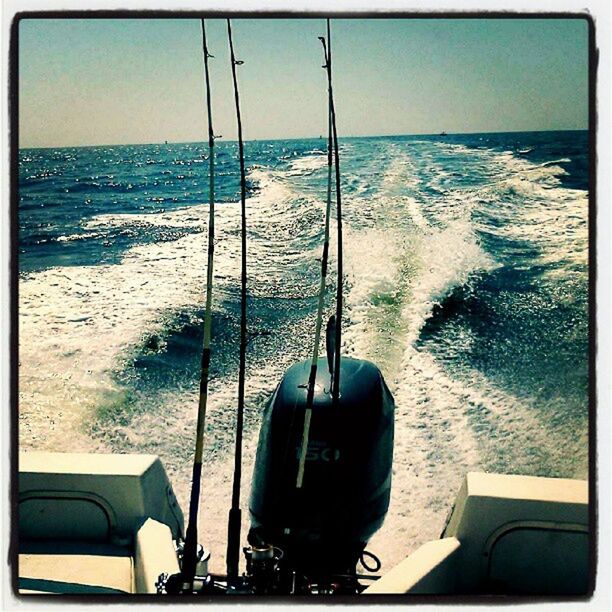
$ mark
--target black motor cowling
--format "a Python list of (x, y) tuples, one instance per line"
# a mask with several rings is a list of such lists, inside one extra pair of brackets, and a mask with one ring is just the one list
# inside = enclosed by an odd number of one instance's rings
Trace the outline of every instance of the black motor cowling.
[(368, 540), (382, 524), (389, 505), (392, 465), (394, 420), (394, 402), (379, 369), (371, 362), (343, 357), (341, 363), (339, 400), (335, 406), (330, 393), (330, 376), (325, 359), (319, 359), (302, 487), (297, 488), (296, 484), (305, 418), (310, 360), (296, 364), (288, 370), (265, 409), (259, 438), (250, 503), (252, 526), (249, 535), (250, 544), (267, 543), (282, 549), (289, 567), (306, 575), (352, 573)]

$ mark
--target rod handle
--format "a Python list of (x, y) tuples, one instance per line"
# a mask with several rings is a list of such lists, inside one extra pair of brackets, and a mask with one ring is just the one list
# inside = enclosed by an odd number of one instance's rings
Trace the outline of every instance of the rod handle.
[(226, 558), (226, 562), (228, 579), (237, 578), (239, 565), (240, 542), (241, 522), (241, 508), (231, 508), (229, 512), (228, 525), (228, 538)]

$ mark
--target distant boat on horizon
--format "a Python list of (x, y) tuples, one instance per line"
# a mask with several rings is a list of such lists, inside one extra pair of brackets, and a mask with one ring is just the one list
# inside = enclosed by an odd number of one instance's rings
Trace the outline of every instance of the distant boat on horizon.
[(448, 134), (444, 131), (443, 130), (440, 134), (440, 136), (445, 136)]

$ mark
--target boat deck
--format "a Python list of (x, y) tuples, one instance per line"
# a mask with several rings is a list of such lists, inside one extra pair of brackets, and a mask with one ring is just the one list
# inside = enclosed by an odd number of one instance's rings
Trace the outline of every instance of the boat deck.
[(53, 453), (30, 453), (20, 456), (19, 543), (19, 593), (24, 594), (73, 594), (104, 595), (155, 592), (155, 583), (162, 572), (173, 573), (179, 570), (173, 542), (183, 530), (183, 518), (160, 460), (153, 456), (57, 454)]
[(23, 544), (19, 556), (19, 587), (21, 593), (94, 594), (124, 594), (134, 592), (134, 561), (131, 550), (127, 547), (115, 546), (103, 543), (89, 542), (62, 542), (49, 541)]

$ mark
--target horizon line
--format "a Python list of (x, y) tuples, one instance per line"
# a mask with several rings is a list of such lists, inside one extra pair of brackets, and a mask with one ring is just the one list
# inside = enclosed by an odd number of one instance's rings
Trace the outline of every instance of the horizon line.
[[(570, 128), (535, 130), (501, 130), (470, 132), (430, 133), (418, 133), (408, 134), (404, 133), (390, 134), (357, 135), (341, 136), (338, 140), (362, 138), (381, 138), (431, 136), (464, 136), (484, 134), (508, 134), (550, 132), (567, 132), (590, 131), (586, 128)], [(128, 143), (107, 143), (72, 145), (60, 145), (30, 146), (18, 147), (18, 151), (44, 149), (62, 149), (129, 146), (177, 145), (200, 144), (207, 144), (207, 138), (202, 140), (184, 141), (171, 141)], [(317, 136), (311, 136), (280, 138), (251, 138), (243, 139), (243, 142), (269, 142), (303, 140), (327, 140), (327, 136), (321, 135)], [(239, 142), (237, 139), (223, 139), (224, 142), (231, 143)]]

